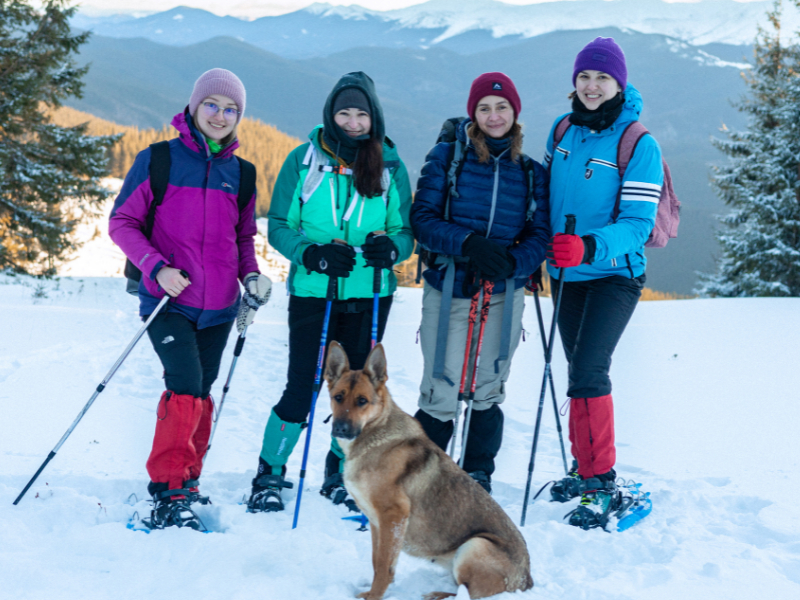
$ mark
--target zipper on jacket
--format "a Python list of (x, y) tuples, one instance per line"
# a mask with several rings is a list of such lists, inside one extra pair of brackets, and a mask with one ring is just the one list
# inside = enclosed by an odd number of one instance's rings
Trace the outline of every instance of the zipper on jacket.
[(329, 179), (329, 185), (331, 197), (331, 204), (333, 221), (335, 228), (338, 224), (337, 215), (337, 204), (335, 196), (334, 185), (333, 179)]
[(487, 227), (486, 238), (489, 238), (495, 215), (497, 200), (499, 185), (499, 164), (500, 158), (507, 150), (496, 157), (493, 157), (495, 161), (493, 167), (494, 177), (492, 199), (489, 222)]
[(587, 167), (593, 163), (609, 167), (618, 170), (618, 166), (612, 162), (606, 161), (599, 159), (591, 158), (586, 162), (585, 167)]

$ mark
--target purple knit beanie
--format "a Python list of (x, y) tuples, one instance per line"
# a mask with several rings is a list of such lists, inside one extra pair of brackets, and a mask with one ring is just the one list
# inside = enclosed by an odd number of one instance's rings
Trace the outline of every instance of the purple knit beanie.
[(580, 51), (575, 60), (572, 81), (574, 87), (578, 73), (585, 70), (594, 70), (603, 72), (613, 77), (619, 84), (624, 93), (627, 85), (627, 70), (625, 56), (622, 50), (615, 42), (613, 38), (597, 37)]
[(212, 94), (219, 94), (229, 97), (235, 102), (240, 113), (237, 120), (237, 124), (244, 115), (246, 102), (246, 91), (240, 79), (233, 73), (227, 70), (219, 68), (214, 68), (202, 74), (195, 83), (189, 102), (189, 113), (193, 118), (200, 103)]

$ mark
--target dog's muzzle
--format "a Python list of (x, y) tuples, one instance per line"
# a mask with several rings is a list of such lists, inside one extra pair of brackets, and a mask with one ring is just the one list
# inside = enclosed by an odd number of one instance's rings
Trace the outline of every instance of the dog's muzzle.
[(332, 435), (335, 437), (351, 440), (355, 438), (360, 434), (361, 430), (359, 427), (355, 427), (351, 422), (343, 419), (334, 419), (332, 429)]

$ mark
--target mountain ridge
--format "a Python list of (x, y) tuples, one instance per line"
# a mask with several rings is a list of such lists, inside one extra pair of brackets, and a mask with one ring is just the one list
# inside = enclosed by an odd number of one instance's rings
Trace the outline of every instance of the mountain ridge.
[[(221, 35), (230, 36), (286, 57), (297, 58), (324, 56), (349, 48), (361, 46), (407, 47), (423, 49), (441, 45), (466, 55), (555, 31), (584, 30), (612, 27), (644, 33), (666, 35), (697, 46), (715, 43), (745, 45), (753, 42), (759, 24), (766, 24), (766, 12), (773, 7), (770, 0), (744, 3), (727, 0), (705, 0), (695, 3), (669, 3), (662, 0), (579, 0), (521, 5), (506, 4), (495, 0), (431, 0), (425, 3), (405, 8), (385, 11), (370, 10), (356, 5), (343, 6), (315, 3), (303, 9), (277, 16), (263, 16), (249, 21), (231, 16), (219, 16), (204, 10), (182, 6), (142, 17), (125, 19), (119, 15), (92, 17), (79, 12), (72, 22), (74, 26), (109, 37), (142, 37), (170, 45), (190, 45)], [(786, 6), (783, 11), (784, 31), (800, 30), (800, 15), (794, 7)]]

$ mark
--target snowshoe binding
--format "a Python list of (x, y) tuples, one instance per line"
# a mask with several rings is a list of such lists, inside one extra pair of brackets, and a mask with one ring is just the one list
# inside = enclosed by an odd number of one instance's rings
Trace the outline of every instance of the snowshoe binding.
[[(568, 513), (564, 518), (568, 520), (569, 524), (587, 530), (599, 527), (607, 531), (608, 522), (613, 518), (623, 525), (618, 531), (626, 529), (648, 514), (651, 505), (648, 494), (643, 494), (639, 489), (641, 485), (621, 479), (617, 480), (613, 469), (610, 473), (582, 481), (581, 499), (578, 507)], [(626, 520), (627, 515), (635, 516)]]
[(331, 500), (334, 505), (338, 505), (343, 504), (347, 507), (349, 511), (360, 513), (361, 512), (356, 503), (349, 495), (344, 485), (343, 475), (337, 472), (326, 478), (320, 491), (321, 495)]
[(283, 475), (279, 475), (267, 473), (264, 473), (253, 479), (251, 495), (247, 503), (247, 512), (253, 513), (262, 512), (274, 512), (283, 511), (285, 507), (281, 495), (281, 489), (292, 489), (294, 484), (285, 480)]
[(578, 465), (576, 460), (573, 460), (571, 468), (566, 477), (560, 480), (554, 482), (550, 490), (551, 496), (551, 501), (559, 502), (563, 503), (581, 495), (581, 485), (582, 479), (578, 473)]
[(193, 503), (210, 504), (208, 497), (202, 496), (197, 492), (196, 484), (191, 487), (163, 491), (153, 494), (154, 505), (149, 518), (142, 519), (142, 523), (148, 530), (157, 530), (169, 527), (176, 527), (180, 528), (187, 527), (196, 531), (207, 532), (208, 530), (202, 520), (191, 507)]

